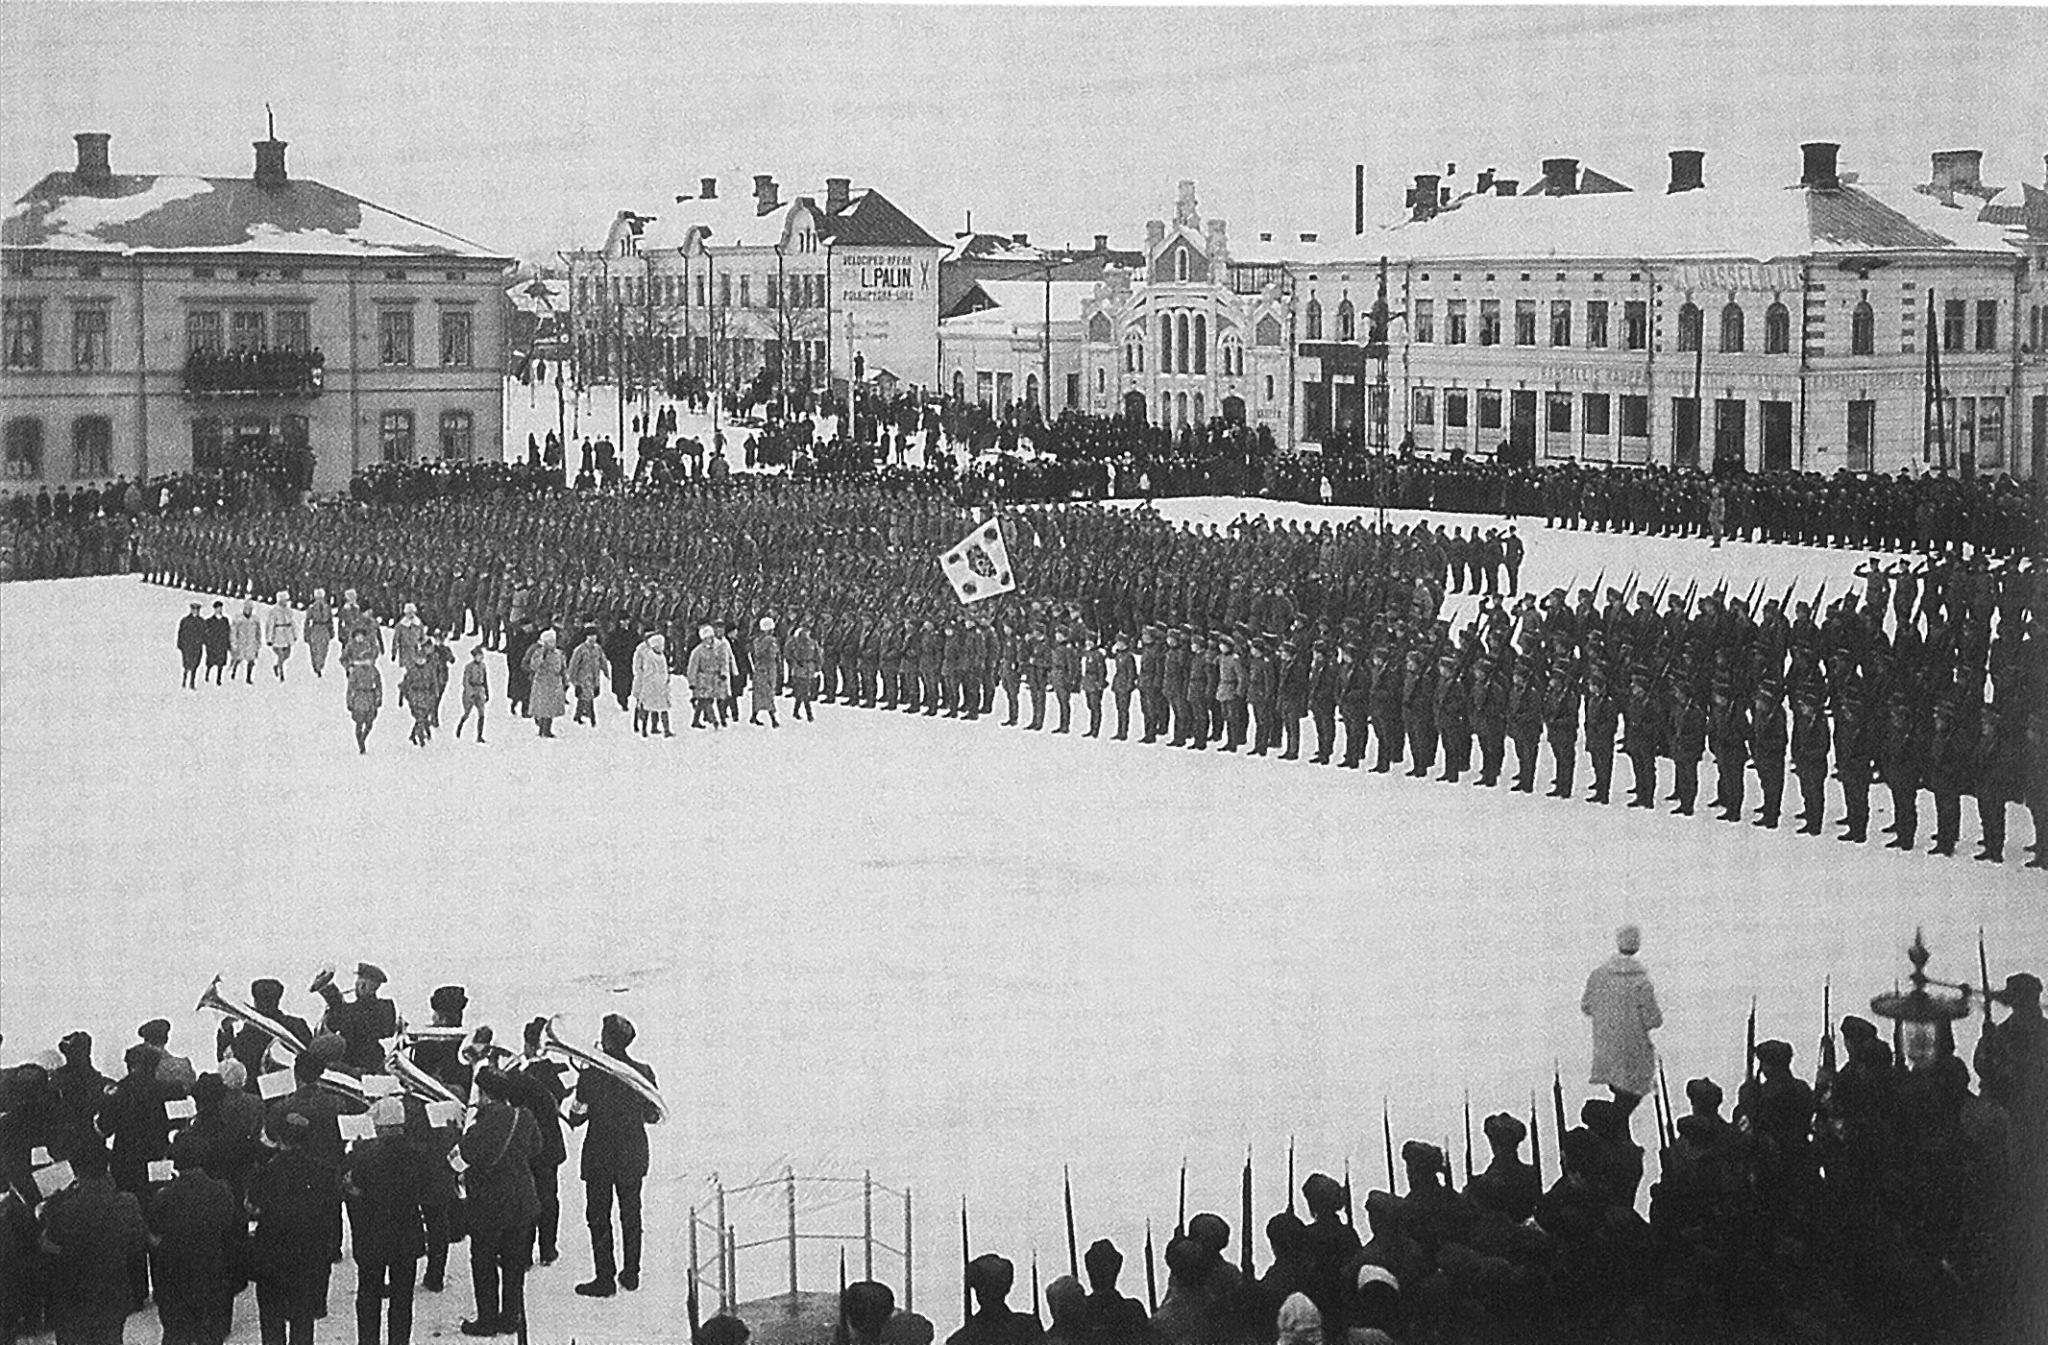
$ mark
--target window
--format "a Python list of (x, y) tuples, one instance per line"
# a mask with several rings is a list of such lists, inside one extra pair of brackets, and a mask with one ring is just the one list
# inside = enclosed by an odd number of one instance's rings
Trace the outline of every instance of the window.
[(1413, 393), (1412, 406), (1412, 420), (1415, 425), (1428, 426), (1435, 424), (1435, 395), (1433, 389), (1425, 388), (1416, 388)]
[(1469, 422), (1469, 394), (1463, 389), (1450, 389), (1444, 393), (1444, 423), (1447, 429), (1467, 429)]
[(222, 315), (216, 311), (192, 311), (187, 314), (187, 342), (188, 356), (206, 353), (219, 353), (223, 347)]
[(579, 307), (587, 307), (591, 300), (591, 290), (589, 277), (585, 276), (578, 279), (577, 286), (577, 302)]
[(403, 463), (412, 461), (414, 454), (414, 416), (409, 410), (391, 410), (383, 413), (380, 419), (380, 442), (382, 458), (385, 462)]
[(473, 312), (468, 309), (444, 309), (440, 315), (440, 364), (445, 367), (469, 367), (473, 361)]
[(413, 362), (413, 315), (409, 309), (386, 309), (379, 312), (379, 362), (385, 366), (410, 366)]
[(1588, 348), (1605, 349), (1609, 344), (1608, 326), (1609, 322), (1609, 302), (1600, 300), (1587, 302), (1586, 321), (1586, 336)]
[(1979, 351), (1997, 350), (1998, 301), (1994, 299), (1978, 300), (1975, 312), (1975, 349)]
[(1275, 400), (1275, 378), (1271, 375), (1266, 375), (1264, 381), (1265, 401), (1270, 404)]
[(113, 475), (111, 466), (112, 436), (111, 420), (104, 416), (82, 416), (75, 419), (73, 425), (73, 476), (80, 479), (106, 478)]
[(1464, 345), (1467, 341), (1467, 300), (1455, 299), (1447, 301), (1447, 316), (1446, 343), (1452, 345)]
[(1553, 300), (1550, 309), (1550, 346), (1554, 348), (1569, 348), (1572, 344), (1572, 306), (1569, 300)]
[(1552, 434), (1569, 434), (1572, 428), (1573, 399), (1571, 394), (1562, 392), (1546, 393), (1546, 430)]
[(2004, 432), (2004, 417), (2005, 405), (2002, 397), (1979, 398), (1977, 461), (1978, 468), (2002, 468), (2005, 463)]
[(33, 480), (41, 477), (43, 458), (43, 426), (41, 420), (33, 417), (17, 417), (6, 422), (4, 476), (11, 480)]
[(1876, 400), (1857, 399), (1848, 403), (1848, 423), (1847, 466), (1851, 471), (1870, 472), (1873, 466), (1876, 411)]
[(1730, 302), (1722, 309), (1720, 325), (1720, 351), (1724, 353), (1741, 353), (1744, 349), (1745, 323), (1743, 309), (1736, 303)]
[(7, 301), (4, 307), (4, 366), (10, 369), (33, 370), (42, 368), (42, 333), (41, 310), (38, 304), (20, 301)]
[(1337, 314), (1337, 329), (1336, 340), (1343, 342), (1356, 340), (1356, 323), (1355, 308), (1347, 296), (1340, 303)]
[(104, 303), (77, 306), (73, 311), (72, 366), (78, 370), (102, 369), (109, 366), (109, 309)]
[(1941, 341), (1941, 347), (1944, 353), (1961, 352), (1964, 348), (1964, 333), (1966, 320), (1967, 302), (1960, 300), (1949, 300), (1944, 302)]
[(1098, 367), (1097, 371), (1096, 390), (1098, 394), (1106, 392), (1106, 369)]
[(1648, 310), (1646, 301), (1632, 300), (1624, 302), (1624, 348), (1631, 350), (1645, 350), (1648, 344)]
[(1534, 346), (1536, 342), (1536, 308), (1534, 300), (1517, 300), (1515, 304), (1515, 345), (1520, 346)]
[(1107, 344), (1113, 339), (1112, 325), (1106, 315), (1099, 312), (1090, 317), (1088, 328), (1088, 339), (1091, 344)]
[(1678, 351), (1699, 351), (1702, 347), (1702, 312), (1696, 305), (1688, 301), (1680, 308), (1678, 318), (1677, 347)]
[(1620, 432), (1623, 437), (1634, 438), (1647, 438), (1649, 434), (1648, 415), (1649, 398), (1645, 395), (1623, 394), (1619, 397), (1620, 407)]
[(733, 293), (732, 276), (729, 272), (720, 274), (719, 279), (719, 299), (720, 307), (732, 307)]
[(1282, 326), (1275, 317), (1269, 315), (1260, 319), (1255, 329), (1255, 343), (1263, 347), (1276, 347), (1282, 344)]
[(1766, 311), (1765, 340), (1765, 354), (1789, 354), (1790, 344), (1789, 312), (1783, 302), (1773, 302)]
[(473, 414), (466, 410), (448, 410), (441, 413), (439, 420), (440, 457), (445, 460), (467, 460), (473, 456), (474, 433)]
[(267, 315), (261, 310), (236, 310), (229, 314), (229, 344), (231, 349), (237, 351), (256, 351), (265, 345)]
[(1069, 407), (1077, 406), (1081, 400), (1080, 375), (1076, 373), (1067, 374), (1066, 398), (1065, 405)]
[(696, 275), (695, 296), (696, 307), (703, 308), (708, 306), (707, 295), (708, 291), (707, 278), (706, 274), (700, 272)]
[(1417, 343), (1433, 343), (1435, 338), (1433, 300), (1423, 299), (1415, 302), (1411, 328), (1413, 340)]
[(1852, 315), (1851, 351), (1854, 355), (1870, 355), (1874, 353), (1874, 310), (1866, 299), (1858, 303)]
[(1318, 299), (1312, 296), (1307, 307), (1305, 323), (1306, 332), (1305, 339), (1312, 341), (1321, 341), (1323, 333), (1322, 310)]
[(1501, 343), (1502, 325), (1500, 304), (1499, 300), (1480, 300), (1480, 319), (1479, 342), (1480, 346), (1494, 346)]
[(302, 352), (310, 350), (310, 312), (305, 309), (284, 309), (274, 313), (273, 330), (275, 344), (282, 349)]
[(1482, 389), (1477, 393), (1479, 426), (1483, 430), (1499, 430), (1502, 426), (1502, 393), (1495, 389)]
[(1193, 320), (1193, 373), (1200, 374), (1207, 374), (1207, 338), (1206, 315), (1196, 314)]
[(1183, 313), (1177, 315), (1175, 324), (1176, 336), (1176, 361), (1173, 367), (1175, 371), (1184, 374), (1190, 371), (1190, 327), (1188, 315)]
[(1183, 247), (1176, 251), (1174, 266), (1174, 277), (1177, 282), (1186, 282), (1189, 278), (1189, 259), (1187, 250)]
[(1610, 396), (1604, 393), (1585, 393), (1582, 398), (1583, 429), (1586, 436), (1604, 438), (1611, 434), (1610, 413)]
[(750, 275), (742, 274), (739, 278), (739, 290), (740, 294), (739, 305), (742, 309), (751, 307)]

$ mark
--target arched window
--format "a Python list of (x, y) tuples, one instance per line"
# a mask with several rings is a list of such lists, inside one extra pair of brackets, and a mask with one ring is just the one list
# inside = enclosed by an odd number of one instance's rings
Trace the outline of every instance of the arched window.
[(1025, 395), (1025, 401), (1027, 405), (1035, 409), (1039, 407), (1039, 381), (1036, 373), (1027, 375)]
[(1265, 401), (1270, 404), (1275, 400), (1275, 378), (1271, 375), (1267, 375), (1264, 380)]
[(1851, 354), (1869, 355), (1874, 353), (1874, 309), (1865, 299), (1857, 304), (1852, 317)]
[(1177, 421), (1179, 425), (1186, 426), (1189, 422), (1189, 395), (1184, 392), (1176, 396)]
[(1206, 423), (1206, 419), (1203, 393), (1196, 392), (1193, 396), (1192, 423), (1199, 427)]
[(32, 480), (42, 477), (44, 436), (42, 420), (32, 417), (17, 417), (6, 422), (5, 438), (4, 477), (13, 480)]
[(1722, 309), (1720, 327), (1720, 350), (1724, 353), (1741, 353), (1744, 349), (1745, 325), (1743, 309), (1736, 303), (1731, 301)]
[(1189, 258), (1187, 249), (1183, 246), (1176, 250), (1175, 263), (1175, 281), (1184, 283), (1189, 280)]
[(1091, 344), (1108, 344), (1112, 339), (1112, 326), (1106, 315), (1099, 312), (1091, 317), (1089, 325), (1089, 340)]
[(956, 403), (964, 403), (966, 386), (963, 371), (957, 369), (953, 376), (951, 386), (951, 394)]
[(73, 476), (80, 479), (111, 477), (112, 428), (110, 419), (104, 416), (92, 415), (75, 418), (73, 429)]
[(1190, 371), (1190, 328), (1187, 314), (1182, 313), (1177, 316), (1175, 327), (1177, 339), (1176, 363), (1172, 366), (1176, 372), (1184, 374)]
[(1322, 310), (1318, 299), (1311, 297), (1307, 308), (1305, 321), (1306, 335), (1305, 339), (1313, 341), (1322, 340)]
[(1106, 391), (1106, 370), (1098, 365), (1097, 376), (1096, 391), (1099, 393)]
[(1678, 317), (1677, 347), (1678, 351), (1696, 351), (1701, 348), (1702, 330), (1702, 312), (1696, 305), (1688, 301), (1681, 307)]
[(1773, 302), (1767, 310), (1765, 334), (1765, 354), (1789, 354), (1790, 344), (1789, 312), (1783, 302)]
[(1237, 376), (1243, 373), (1243, 356), (1242, 349), (1235, 337), (1226, 337), (1221, 345), (1222, 371), (1226, 376)]
[(1356, 334), (1355, 309), (1348, 297), (1341, 301), (1337, 315), (1337, 341), (1355, 341)]
[(1162, 313), (1159, 318), (1160, 344), (1161, 353), (1158, 363), (1160, 373), (1170, 373), (1173, 368), (1173, 320), (1171, 315)]
[(1129, 373), (1135, 371), (1135, 354), (1137, 347), (1133, 344), (1126, 344), (1124, 352), (1124, 372)]
[(1282, 342), (1282, 327), (1275, 317), (1269, 315), (1260, 319), (1255, 329), (1255, 343), (1262, 347), (1279, 346)]
[(1194, 318), (1193, 350), (1194, 366), (1193, 371), (1197, 374), (1207, 374), (1207, 335), (1206, 316), (1198, 313)]

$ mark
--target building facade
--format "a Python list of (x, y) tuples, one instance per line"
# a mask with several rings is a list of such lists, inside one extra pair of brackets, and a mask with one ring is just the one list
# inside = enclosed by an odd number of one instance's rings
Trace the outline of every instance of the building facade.
[(0, 416), (6, 438), (0, 480), (8, 490), (157, 475), (236, 462), (272, 447), (312, 451), (314, 490), (335, 491), (372, 461), (501, 456), (506, 256), (323, 184), (287, 176), (284, 141), (257, 142), (255, 172), (248, 178), (113, 174), (105, 134), (79, 134), (76, 168), (49, 174), (14, 203), (0, 228), (5, 330), (0, 330)]
[(568, 253), (570, 309), (578, 375), (584, 384), (624, 382), (634, 388), (692, 386), (737, 394), (787, 374), (789, 391), (820, 390), (848, 379), (929, 390), (938, 387), (939, 262), (946, 249), (874, 189), (854, 190), (849, 178), (828, 179), (825, 194), (784, 200), (773, 177), (761, 175), (748, 196), (721, 196), (719, 178), (709, 177), (659, 215), (619, 211), (598, 248)]
[[(1332, 440), (1370, 424), (1380, 371), (1365, 354), (1362, 329), (1385, 268), (1389, 315), (1385, 377), (1389, 438), (1416, 448), (1523, 460), (1794, 470), (2042, 472), (2042, 239), (2023, 199), (1981, 186), (1974, 154), (1935, 155), (1934, 182), (1896, 189), (1866, 184), (1838, 171), (1835, 145), (1812, 144), (1799, 164), (1754, 180), (1710, 183), (1699, 152), (1675, 152), (1666, 189), (1639, 193), (1570, 160), (1551, 160), (1527, 192), (1482, 174), (1476, 189), (1454, 196), (1436, 175), (1417, 175), (1408, 221), (1290, 257), (1298, 297), (1297, 436), (1308, 443)], [(1930, 381), (1930, 329), (1944, 407), (1939, 432), (1923, 433)]]

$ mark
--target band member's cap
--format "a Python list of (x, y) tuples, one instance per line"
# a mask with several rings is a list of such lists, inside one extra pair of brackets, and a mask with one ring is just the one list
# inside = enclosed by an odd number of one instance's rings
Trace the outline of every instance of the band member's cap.
[(383, 970), (375, 965), (367, 962), (360, 962), (356, 969), (356, 976), (360, 979), (366, 979), (379, 986), (387, 983), (389, 978)]

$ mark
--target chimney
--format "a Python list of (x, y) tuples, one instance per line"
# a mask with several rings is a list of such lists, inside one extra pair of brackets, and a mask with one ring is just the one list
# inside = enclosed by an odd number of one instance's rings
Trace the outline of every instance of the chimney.
[(1146, 247), (1148, 254), (1156, 254), (1163, 243), (1165, 235), (1165, 223), (1161, 220), (1155, 219), (1147, 221), (1146, 230)]
[(1933, 152), (1932, 157), (1932, 185), (1942, 194), (1953, 194), (1957, 192), (1978, 192), (1982, 186), (1981, 165), (1983, 154), (1982, 150), (1949, 150)]
[(1439, 209), (1449, 206), (1451, 198), (1451, 188), (1447, 186), (1439, 187)]
[(1479, 173), (1475, 190), (1478, 195), (1486, 195), (1492, 191), (1496, 173), (1495, 168), (1489, 167)]
[(1109, 249), (1109, 234), (1098, 233), (1093, 236), (1093, 251), (1098, 254), (1108, 253)]
[(757, 215), (764, 215), (777, 208), (777, 185), (771, 175), (757, 174), (753, 178)]
[(1359, 162), (1355, 167), (1355, 183), (1354, 187), (1355, 205), (1355, 235), (1362, 236), (1365, 230), (1366, 216), (1366, 188), (1365, 165)]
[(717, 178), (708, 176), (700, 179), (699, 200), (717, 200)]
[(1496, 195), (1502, 197), (1513, 197), (1517, 195), (1519, 190), (1519, 180), (1510, 178), (1495, 178), (1493, 188)]
[(107, 185), (111, 180), (109, 161), (110, 134), (102, 132), (87, 132), (74, 135), (77, 148), (77, 165), (74, 175), (80, 185), (96, 187)]
[(826, 214), (835, 216), (846, 208), (850, 200), (850, 179), (845, 177), (828, 177), (826, 181)]
[(1029, 246), (1028, 233), (1024, 232), (1018, 232), (1011, 235), (1011, 241), (1018, 246)]
[(1704, 152), (1697, 150), (1670, 150), (1670, 179), (1666, 194), (1673, 194), (1703, 188), (1703, 166)]
[(1431, 173), (1420, 173), (1415, 175), (1414, 186), (1408, 194), (1407, 202), (1411, 210), (1411, 219), (1418, 222), (1430, 219), (1437, 212), (1439, 204), (1439, 175)]
[(254, 183), (265, 188), (282, 188), (288, 184), (285, 154), (287, 142), (279, 141), (273, 136), (263, 141), (253, 142), (255, 153)]
[(1573, 158), (1549, 158), (1542, 161), (1542, 169), (1544, 181), (1543, 195), (1566, 196), (1576, 194), (1577, 189), (1579, 161)]
[(1808, 142), (1801, 145), (1803, 160), (1801, 185), (1815, 189), (1832, 190), (1841, 186), (1836, 166), (1840, 145), (1832, 142)]

